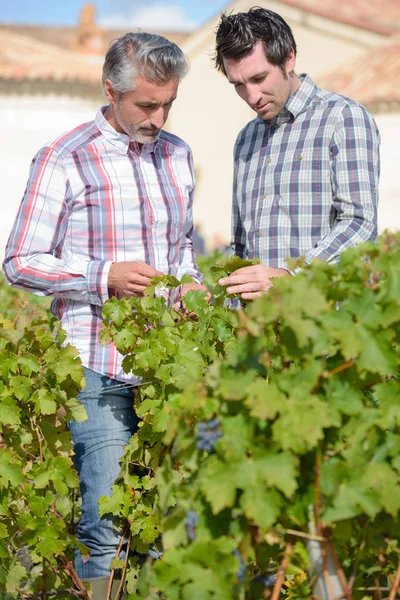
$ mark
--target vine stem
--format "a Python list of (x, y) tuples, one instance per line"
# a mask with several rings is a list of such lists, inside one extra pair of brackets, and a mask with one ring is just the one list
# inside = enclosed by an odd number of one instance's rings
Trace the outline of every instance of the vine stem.
[(42, 559), (43, 577), (43, 594), (45, 598), (47, 598), (46, 585), (47, 581), (46, 566), (46, 562), (45, 558)]
[[(123, 575), (116, 595), (115, 600), (118, 600), (123, 583), (123, 578), (124, 578), (127, 566), (127, 562), (129, 553), (129, 549), (130, 541), (131, 536), (129, 536), (128, 547), (126, 554), (125, 562), (124, 566)], [(115, 573), (115, 567), (111, 571), (110, 577), (108, 585), (106, 600), (109, 600), (111, 597), (111, 590), (114, 577)], [(116, 558), (118, 558), (120, 554), (122, 547), (128, 531), (128, 528), (126, 528), (123, 533), (120, 540), (118, 549), (116, 554)]]
[(22, 303), (20, 302), (21, 307), (19, 311), (15, 317), (13, 321), (13, 323), (14, 327), (15, 327), (20, 317), (27, 308), (27, 301), (23, 301)]
[(324, 537), (322, 531), (320, 519), (321, 509), (320, 479), (321, 472), (321, 468), (322, 454), (320, 446), (316, 454), (315, 474), (315, 505), (314, 510), (316, 529), (318, 536)]
[(383, 600), (382, 591), (379, 584), (379, 579), (376, 575), (374, 578), (376, 589), (375, 591), (377, 595), (378, 600)]
[(317, 541), (321, 542), (325, 542), (327, 541), (325, 537), (320, 536), (306, 533), (298, 530), (290, 529), (286, 529), (286, 533), (289, 535)]
[(350, 368), (355, 365), (355, 361), (353, 360), (349, 360), (344, 363), (338, 367), (334, 369), (323, 375), (324, 378), (327, 379), (341, 372)]
[(399, 563), (394, 581), (390, 591), (389, 600), (395, 600), (400, 583), (400, 561)]
[(65, 571), (75, 585), (78, 589), (83, 600), (91, 600), (89, 595), (80, 578), (73, 567), (72, 563), (68, 559), (63, 551), (60, 556), (65, 566)]
[(272, 592), (271, 600), (278, 600), (284, 579), (284, 576), (289, 563), (289, 559), (293, 549), (293, 545), (292, 541), (288, 541), (285, 550), (284, 556), (282, 562), (278, 571), (278, 575)]
[(329, 536), (328, 546), (331, 552), (335, 566), (337, 574), (339, 578), (340, 583), (343, 589), (343, 597), (347, 600), (352, 600), (352, 593), (339, 560), (330, 535)]
[(329, 600), (335, 600), (335, 595), (328, 567), (328, 554), (327, 549), (328, 547), (326, 543), (322, 543), (321, 546), (322, 560), (323, 558), (322, 574), (327, 587), (328, 591)]
[(43, 593), (44, 592), (39, 592), (35, 594), (28, 594), (21, 589), (17, 589), (18, 593), (19, 593), (21, 598), (28, 598), (32, 600), (39, 598), (43, 598), (47, 599), (48, 597), (57, 596), (62, 596), (64, 597), (70, 595), (74, 596), (80, 599), (82, 598), (81, 592), (72, 589), (58, 590), (52, 589), (47, 592)]
[(366, 544), (365, 539), (362, 539), (362, 540), (359, 546), (358, 551), (356, 558), (354, 562), (353, 571), (351, 576), (349, 580), (349, 586), (350, 590), (352, 589), (355, 581), (358, 567), (361, 561), (362, 553), (364, 549)]

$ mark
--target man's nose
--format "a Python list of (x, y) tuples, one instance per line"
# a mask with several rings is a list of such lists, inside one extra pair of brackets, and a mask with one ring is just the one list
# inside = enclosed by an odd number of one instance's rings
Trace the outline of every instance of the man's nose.
[(164, 107), (159, 107), (153, 111), (151, 117), (150, 122), (151, 120), (151, 125), (155, 128), (160, 129), (162, 128), (166, 120), (166, 113)]
[(251, 106), (255, 106), (259, 104), (262, 96), (261, 92), (258, 86), (254, 85), (249, 85), (247, 88), (248, 102)]

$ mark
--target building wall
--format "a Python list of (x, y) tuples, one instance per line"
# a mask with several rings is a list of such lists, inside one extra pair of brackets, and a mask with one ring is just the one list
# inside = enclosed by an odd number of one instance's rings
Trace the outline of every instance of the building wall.
[(0, 154), (0, 171), (2, 175), (2, 191), (1, 196), (2, 216), (0, 222), (0, 260), (4, 259), (4, 249), (22, 197), (24, 192), (32, 158), (43, 145), (60, 134), (82, 123), (93, 119), (97, 109), (97, 105), (78, 99), (72, 99), (65, 97), (0, 96), (0, 146), (2, 150)]
[(398, 174), (399, 165), (400, 149), (399, 141), (400, 139), (400, 113), (398, 114), (376, 115), (375, 119), (381, 134), (381, 164), (380, 195), (378, 215), (378, 226), (381, 233), (384, 229), (400, 230), (400, 178)]

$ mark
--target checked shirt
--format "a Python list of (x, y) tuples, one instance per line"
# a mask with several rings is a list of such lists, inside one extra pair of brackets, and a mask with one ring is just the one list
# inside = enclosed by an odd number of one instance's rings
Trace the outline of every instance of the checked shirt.
[(167, 274), (180, 278), (187, 273), (200, 282), (201, 277), (195, 264), (192, 243), (192, 210), (194, 179), (191, 150), (184, 142), (172, 134), (162, 131), (157, 143), (140, 146), (125, 134), (116, 132), (103, 117), (103, 109), (99, 109), (95, 119), (63, 135), (39, 151), (32, 163), (26, 192), (7, 246), (3, 269), (9, 282), (33, 293), (53, 296), (52, 311), (60, 320), (67, 333), (67, 341), (77, 348), (84, 366), (109, 377), (124, 380), (133, 378), (124, 374), (121, 366), (122, 358), (113, 345), (101, 346), (98, 338), (103, 303), (108, 299), (108, 274), (112, 262), (140, 260)]
[(256, 117), (240, 133), (235, 144), (234, 159), (235, 166), (232, 223), (234, 253), (244, 258), (259, 257), (264, 264), (278, 268), (287, 268), (287, 259), (304, 255), (307, 265), (314, 257), (333, 263), (337, 262), (342, 251), (363, 242), (376, 239), (379, 168), (379, 133), (372, 118), (363, 106), (349, 99), (318, 88), (308, 75), (301, 75), (301, 85), (289, 99), (285, 107), (277, 117), (269, 122)]

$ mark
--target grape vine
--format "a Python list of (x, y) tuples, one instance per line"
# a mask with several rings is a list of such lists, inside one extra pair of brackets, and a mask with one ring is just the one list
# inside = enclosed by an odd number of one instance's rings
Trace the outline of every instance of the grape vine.
[[(168, 276), (154, 281), (144, 298), (110, 299), (104, 306), (101, 342), (114, 343), (124, 356), (124, 369), (141, 379), (134, 405), (140, 421), (138, 431), (128, 443), (112, 496), (101, 499), (100, 513), (116, 515), (124, 531), (129, 528), (131, 549), (126, 576), (129, 595), (147, 600), (208, 600), (313, 599), (324, 582), (341, 588), (340, 597), (357, 600), (395, 597), (400, 581), (400, 388), (398, 374), (400, 339), (400, 235), (384, 234), (376, 246), (369, 244), (343, 253), (338, 266), (316, 261), (294, 278), (280, 278), (266, 296), (237, 311), (231, 309), (224, 289), (217, 285), (218, 278), (248, 263), (237, 258), (202, 261), (213, 297), (209, 305), (203, 292), (188, 292), (184, 311), (167, 303), (168, 292), (184, 282)], [(75, 597), (85, 597), (67, 566), (76, 542), (73, 535), (76, 518), (76, 480), (71, 461), (71, 445), (64, 422), (69, 418), (85, 418), (75, 398), (82, 384), (80, 366), (72, 350), (55, 344), (49, 323), (43, 315), (23, 324), (17, 311), (15, 322), (1, 318), (0, 418), (1, 432), (0, 476), (0, 591), (20, 598), (46, 598), (65, 588)]]

